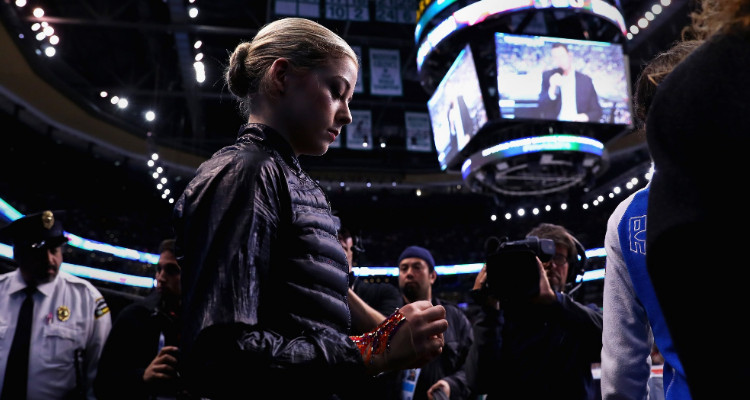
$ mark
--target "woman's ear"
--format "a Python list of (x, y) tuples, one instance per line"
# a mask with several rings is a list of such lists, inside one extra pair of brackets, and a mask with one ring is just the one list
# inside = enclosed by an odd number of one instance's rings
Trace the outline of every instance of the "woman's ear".
[(268, 72), (270, 94), (273, 96), (279, 95), (284, 93), (291, 69), (291, 65), (288, 59), (284, 58), (278, 58), (271, 65)]

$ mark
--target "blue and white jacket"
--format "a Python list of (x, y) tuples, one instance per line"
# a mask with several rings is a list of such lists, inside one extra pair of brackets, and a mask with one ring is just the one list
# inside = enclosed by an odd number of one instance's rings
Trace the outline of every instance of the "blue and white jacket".
[[(646, 220), (649, 185), (631, 195), (618, 206), (609, 218), (605, 240), (606, 259), (603, 304), (604, 325), (601, 364), (601, 378), (602, 396), (603, 400), (620, 399), (691, 399), (683, 369), (674, 347), (646, 267)], [(665, 394), (648, 394), (647, 384), (651, 373), (651, 360), (649, 356), (654, 342), (665, 359), (663, 379)]]

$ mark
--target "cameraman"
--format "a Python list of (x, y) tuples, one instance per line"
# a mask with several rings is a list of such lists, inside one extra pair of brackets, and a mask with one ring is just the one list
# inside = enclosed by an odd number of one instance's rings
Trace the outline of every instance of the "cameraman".
[[(593, 363), (599, 363), (602, 344), (602, 311), (593, 305), (588, 306), (577, 302), (567, 292), (575, 281), (576, 275), (583, 272), (582, 262), (577, 257), (583, 249), (574, 237), (562, 226), (546, 223), (542, 223), (530, 231), (527, 236), (553, 240), (555, 249), (554, 255), (548, 254), (546, 263), (532, 255), (530, 265), (496, 265), (484, 266), (476, 278), (472, 296), (482, 309), (473, 330), (475, 339), (465, 365), (468, 381), (475, 393), (487, 394), (486, 398), (575, 399), (589, 400), (597, 397), (591, 369)], [(537, 267), (539, 289), (533, 288), (533, 295), (511, 299), (487, 284), (488, 273), (500, 275), (501, 269), (517, 270)]]

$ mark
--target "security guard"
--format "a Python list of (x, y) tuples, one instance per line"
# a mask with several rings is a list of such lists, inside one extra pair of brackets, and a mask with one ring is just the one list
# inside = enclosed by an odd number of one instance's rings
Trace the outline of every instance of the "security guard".
[(110, 310), (100, 292), (89, 282), (60, 270), (63, 259), (62, 246), (67, 242), (60, 219), (65, 214), (61, 212), (44, 211), (20, 218), (0, 230), (0, 241), (13, 243), (14, 259), (18, 266), (16, 270), (0, 275), (0, 400), (21, 399), (94, 399), (92, 387), (101, 350), (112, 326)]

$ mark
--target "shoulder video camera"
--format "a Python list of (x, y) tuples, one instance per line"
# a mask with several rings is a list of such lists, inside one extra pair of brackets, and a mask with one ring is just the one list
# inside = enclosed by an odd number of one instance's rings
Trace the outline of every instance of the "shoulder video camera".
[(539, 283), (540, 277), (536, 259), (537, 257), (543, 262), (549, 261), (555, 254), (556, 249), (554, 241), (550, 239), (540, 239), (534, 236), (530, 236), (525, 239), (516, 241), (509, 241), (505, 238), (500, 239), (493, 237), (489, 238), (485, 244), (485, 249), (487, 253), (486, 264), (487, 279), (486, 286), (490, 293), (502, 302), (510, 302), (526, 300), (539, 295)]

